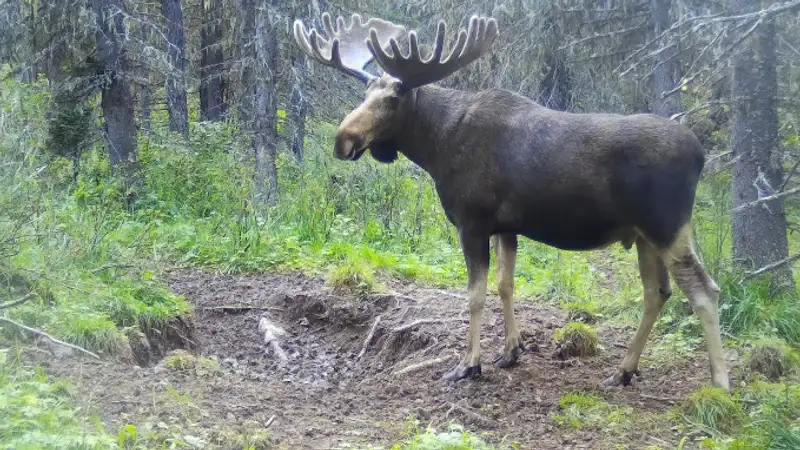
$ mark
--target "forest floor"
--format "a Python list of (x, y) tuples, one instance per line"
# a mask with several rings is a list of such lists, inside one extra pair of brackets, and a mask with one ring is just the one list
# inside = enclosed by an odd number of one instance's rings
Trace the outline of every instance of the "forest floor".
[[(467, 319), (464, 293), (423, 288), (407, 283), (388, 284), (389, 293), (356, 298), (337, 295), (320, 280), (300, 275), (219, 275), (185, 268), (169, 273), (168, 285), (195, 306), (192, 314), (175, 323), (159, 338), (142, 339), (134, 350), (136, 362), (100, 360), (74, 356), (53, 356), (42, 351), (30, 352), (48, 373), (72, 380), (80, 406), (98, 415), (109, 430), (118, 430), (126, 424), (141, 424), (181, 436), (185, 442), (224, 441), (225, 432), (253, 427), (268, 430), (273, 448), (309, 449), (352, 448), (387, 444), (403, 438), (408, 417), (440, 429), (452, 421), (476, 432), (488, 442), (510, 444), (529, 449), (565, 449), (644, 448), (650, 445), (673, 449), (681, 437), (662, 416), (709, 379), (705, 353), (699, 352), (683, 363), (658, 370), (642, 367), (642, 374), (627, 388), (601, 388), (601, 382), (621, 360), (634, 330), (600, 324), (601, 349), (595, 356), (566, 360), (554, 356), (553, 331), (568, 322), (565, 311), (533, 301), (519, 300), (515, 308), (527, 349), (516, 368), (500, 369), (491, 363), (503, 347), (503, 326), (500, 300), (489, 296), (482, 335), (483, 374), (479, 378), (452, 383), (438, 379), (457, 362), (465, 346)], [(609, 404), (599, 420), (576, 427), (557, 423), (562, 395), (579, 391), (597, 396)], [(288, 359), (282, 362), (258, 328), (263, 318), (286, 331), (278, 340)], [(186, 348), (201, 361), (218, 361), (194, 366), (174, 348)], [(613, 411), (628, 411), (627, 419), (615, 425)], [(374, 335), (360, 359), (359, 354), (378, 317)], [(434, 364), (402, 374), (403, 369), (427, 361)]]

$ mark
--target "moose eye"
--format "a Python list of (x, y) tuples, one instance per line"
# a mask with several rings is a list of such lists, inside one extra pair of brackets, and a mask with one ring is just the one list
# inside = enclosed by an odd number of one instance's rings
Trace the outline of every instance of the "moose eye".
[(398, 108), (400, 102), (400, 98), (396, 96), (391, 96), (387, 98), (388, 106), (389, 104), (390, 109), (395, 110)]

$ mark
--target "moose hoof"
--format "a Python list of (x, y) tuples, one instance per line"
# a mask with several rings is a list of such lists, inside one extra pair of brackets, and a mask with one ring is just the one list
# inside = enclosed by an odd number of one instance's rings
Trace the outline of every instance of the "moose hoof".
[(519, 355), (525, 351), (525, 346), (521, 342), (516, 346), (507, 347), (504, 351), (499, 357), (495, 359), (494, 363), (501, 368), (509, 368), (514, 366), (518, 364)]
[(603, 385), (607, 387), (625, 386), (629, 386), (631, 382), (634, 375), (639, 376), (641, 375), (638, 369), (633, 371), (618, 370), (611, 376), (604, 380)]
[(456, 368), (446, 374), (442, 378), (442, 380), (447, 381), (456, 381), (467, 378), (477, 376), (481, 374), (481, 365), (479, 364), (475, 366), (465, 367), (459, 364)]

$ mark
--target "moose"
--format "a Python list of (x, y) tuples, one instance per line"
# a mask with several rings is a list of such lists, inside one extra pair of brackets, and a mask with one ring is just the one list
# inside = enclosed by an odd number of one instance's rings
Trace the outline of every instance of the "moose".
[[(354, 13), (348, 25), (340, 15), (334, 24), (329, 13), (321, 15), (326, 37), (296, 19), (292, 28), (296, 44), (312, 59), (362, 81), (366, 86), (365, 99), (338, 125), (333, 152), (337, 159), (356, 161), (368, 150), (373, 158), (386, 164), (397, 160), (399, 152), (431, 176), (447, 219), (456, 227), (467, 269), (469, 322), (464, 358), (441, 379), (455, 381), (481, 374), (481, 331), (490, 262), (490, 241), (494, 240), (498, 289), (505, 327), (505, 348), (494, 361), (501, 369), (515, 366), (524, 347), (514, 313), (513, 280), (519, 235), (565, 251), (587, 251), (621, 243), (627, 251), (636, 245), (644, 303), (643, 317), (623, 360), (603, 384), (607, 386), (628, 386), (638, 371), (639, 360), (653, 325), (672, 292), (669, 274), (688, 298), (702, 326), (709, 356), (712, 385), (726, 390), (730, 389), (720, 334), (717, 304), (720, 290), (699, 260), (693, 247), (691, 220), (698, 181), (705, 163), (704, 150), (695, 135), (682, 124), (650, 114), (630, 115), (564, 112), (548, 109), (523, 96), (501, 88), (470, 92), (434, 85), (487, 53), (499, 34), (496, 18), (470, 16), (467, 29), (461, 29), (450, 51), (444, 56), (446, 25), (439, 20), (432, 48), (421, 47), (415, 30), (378, 18), (363, 19)], [(367, 71), (367, 65), (374, 60), (384, 73), (378, 77)], [(409, 52), (402, 52), (397, 40), (407, 35)]]

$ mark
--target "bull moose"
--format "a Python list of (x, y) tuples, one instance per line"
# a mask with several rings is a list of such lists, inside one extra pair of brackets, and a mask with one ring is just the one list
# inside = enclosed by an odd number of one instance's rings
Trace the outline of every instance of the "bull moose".
[[(469, 329), (465, 356), (441, 379), (455, 381), (481, 373), (480, 337), (490, 263), (490, 238), (495, 240), (498, 289), (502, 302), (505, 327), (505, 348), (495, 362), (502, 368), (515, 366), (523, 346), (513, 307), (513, 280), (519, 235), (564, 250), (582, 251), (602, 248), (620, 242), (628, 251), (635, 243), (644, 295), (644, 315), (623, 361), (603, 383), (608, 386), (628, 385), (638, 369), (639, 359), (657, 316), (672, 293), (669, 274), (688, 298), (702, 325), (709, 354), (712, 384), (727, 391), (729, 383), (720, 334), (717, 303), (720, 291), (699, 260), (692, 245), (691, 217), (698, 181), (705, 162), (703, 148), (694, 134), (681, 124), (650, 114), (633, 115), (570, 113), (548, 109), (521, 95), (500, 88), (473, 92), (443, 88), (434, 84), (486, 54), (499, 34), (495, 18), (471, 16), (467, 29), (461, 29), (451, 50), (444, 57), (446, 24), (440, 20), (432, 48), (421, 48), (416, 32), (377, 17), (365, 21), (354, 13), (348, 26), (340, 15), (334, 24), (329, 13), (322, 16), (325, 37), (296, 20), (293, 29), (295, 41), (310, 58), (362, 81), (366, 86), (365, 100), (342, 120), (335, 135), (334, 156), (341, 160), (358, 160), (368, 149), (375, 160), (390, 164), (402, 154), (431, 175), (447, 219), (457, 228), (468, 274)], [(374, 59), (384, 72), (380, 77), (370, 74), (366, 66)], [(397, 39), (408, 37), (408, 53), (401, 51)]]

